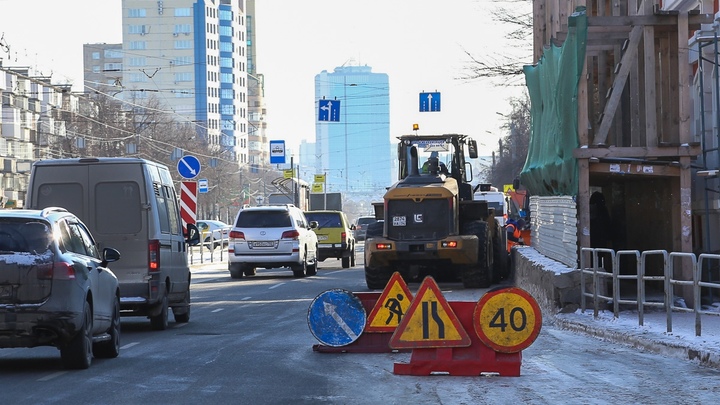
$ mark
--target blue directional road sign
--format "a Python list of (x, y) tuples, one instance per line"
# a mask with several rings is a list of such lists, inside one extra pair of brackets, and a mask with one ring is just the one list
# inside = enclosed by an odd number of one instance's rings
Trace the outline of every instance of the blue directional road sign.
[(366, 312), (359, 298), (347, 290), (339, 289), (329, 289), (318, 295), (312, 302), (308, 311), (308, 324), (311, 332), (317, 340), (325, 345), (333, 347), (345, 346), (357, 340), (364, 330), (366, 322)]
[(177, 165), (177, 169), (179, 174), (184, 178), (191, 179), (197, 176), (200, 172), (201, 167), (198, 159), (194, 156), (190, 155), (186, 155), (179, 159)]
[(339, 122), (340, 110), (340, 100), (319, 100), (318, 121), (324, 121)]
[(440, 111), (441, 107), (441, 92), (433, 92), (431, 93), (420, 93), (419, 104), (420, 104), (419, 111), (422, 112), (435, 112)]

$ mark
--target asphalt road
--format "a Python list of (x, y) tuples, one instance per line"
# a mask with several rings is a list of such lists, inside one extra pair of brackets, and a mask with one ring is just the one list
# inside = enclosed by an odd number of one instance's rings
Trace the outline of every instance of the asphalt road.
[[(456, 404), (659, 403), (710, 403), (720, 397), (717, 381), (720, 372), (680, 360), (667, 358), (544, 325), (537, 340), (524, 351), (520, 377), (403, 376), (393, 374), (393, 362), (407, 363), (411, 356), (407, 353), (363, 354), (314, 353), (312, 345), (318, 343), (309, 331), (307, 318), (308, 308), (314, 297), (331, 287), (355, 291), (367, 291), (362, 270), (362, 258), (358, 255), (358, 265), (351, 269), (340, 269), (340, 261), (330, 260), (320, 264), (318, 276), (296, 279), (289, 270), (259, 270), (256, 277), (232, 280), (223, 262), (193, 267), (191, 320), (186, 324), (171, 323), (167, 331), (153, 331), (145, 318), (123, 318), (121, 355), (116, 359), (95, 359), (89, 370), (67, 371), (61, 367), (58, 350), (52, 348), (0, 349), (0, 378), (4, 403), (63, 404), (190, 404), (201, 403), (224, 404), (378, 404)], [(449, 301), (477, 301), (487, 290), (463, 290), (460, 283), (440, 283), (443, 294)], [(415, 293), (419, 284), (411, 283), (410, 287)]]

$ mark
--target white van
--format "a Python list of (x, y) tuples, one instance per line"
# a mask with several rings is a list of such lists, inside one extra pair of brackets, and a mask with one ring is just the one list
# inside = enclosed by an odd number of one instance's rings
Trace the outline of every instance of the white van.
[(164, 330), (168, 324), (168, 308), (172, 308), (175, 322), (188, 322), (190, 314), (190, 274), (187, 258), (187, 244), (196, 244), (200, 239), (195, 225), (188, 225), (189, 238), (184, 237), (178, 200), (170, 173), (165, 165), (138, 158), (83, 158), (79, 159), (54, 159), (38, 161), (33, 164), (28, 189), (26, 206), (38, 209), (53, 206), (64, 207), (77, 216), (86, 224), (99, 243), (100, 247), (111, 246), (117, 249), (123, 257), (112, 268), (120, 283), (121, 316), (148, 316), (154, 330)]

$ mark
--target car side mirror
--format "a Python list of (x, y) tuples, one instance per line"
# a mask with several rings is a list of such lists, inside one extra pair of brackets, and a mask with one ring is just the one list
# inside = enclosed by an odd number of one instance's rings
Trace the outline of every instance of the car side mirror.
[(102, 252), (102, 261), (101, 265), (102, 267), (106, 267), (110, 262), (114, 262), (120, 259), (121, 255), (120, 255), (119, 251), (113, 248), (105, 247)]
[(311, 229), (315, 229), (318, 228), (318, 222), (316, 221), (310, 221), (310, 227)]
[(198, 227), (194, 224), (187, 224), (186, 226), (187, 232), (185, 236), (186, 238), (186, 243), (192, 246), (196, 245), (200, 243), (200, 233)]

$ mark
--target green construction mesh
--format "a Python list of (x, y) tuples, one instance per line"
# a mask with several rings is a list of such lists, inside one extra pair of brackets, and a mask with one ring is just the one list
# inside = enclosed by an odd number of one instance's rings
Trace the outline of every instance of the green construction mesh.
[(527, 159), (520, 176), (521, 182), (532, 195), (544, 196), (567, 195), (577, 195), (578, 187), (578, 172), (576, 159), (572, 157), (573, 151), (579, 144), (577, 134), (578, 123), (577, 116), (578, 107), (577, 103), (578, 85), (584, 65), (587, 33), (587, 19), (585, 7), (579, 7), (568, 19), (569, 33), (561, 48), (553, 45), (545, 50), (541, 59), (537, 65), (523, 67), (531, 103), (531, 133)]

